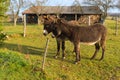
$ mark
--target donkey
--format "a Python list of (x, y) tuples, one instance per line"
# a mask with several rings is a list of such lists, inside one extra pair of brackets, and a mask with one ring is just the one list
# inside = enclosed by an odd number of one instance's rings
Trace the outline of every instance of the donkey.
[[(57, 55), (56, 53), (55, 58), (57, 58), (60, 54), (60, 46), (62, 49), (62, 59), (65, 59), (65, 45), (66, 37), (63, 35), (60, 36), (56, 38), (57, 46)], [(44, 30), (43, 34), (46, 36), (48, 34), (53, 31), (53, 29), (51, 25), (50, 27), (51, 23), (54, 23), (57, 18), (54, 16), (50, 16), (48, 17), (44, 17)], [(74, 20), (70, 21), (67, 21), (63, 19), (66, 23), (70, 25), (74, 25), (79, 26), (79, 23), (78, 22)], [(52, 35), (53, 38), (56, 36)]]
[[(94, 24), (94, 25), (83, 27), (82, 26), (80, 27), (75, 25), (75, 26), (67, 24), (67, 23), (60, 19), (59, 19), (54, 23), (52, 23), (46, 26), (45, 24), (45, 26), (51, 29), (52, 32), (56, 38), (66, 39), (66, 38), (72, 42), (74, 46), (74, 52), (76, 53), (76, 57), (75, 64), (77, 64), (80, 60), (81, 59), (80, 56), (80, 43), (84, 43), (90, 45), (95, 45), (95, 51), (92, 57), (90, 58), (93, 59), (95, 58), (98, 51), (99, 51), (100, 47), (102, 48), (102, 55), (100, 59), (101, 61), (104, 57), (105, 47), (106, 40), (107, 30), (105, 26), (99, 23)], [(63, 37), (63, 38), (61, 37), (62, 35)]]

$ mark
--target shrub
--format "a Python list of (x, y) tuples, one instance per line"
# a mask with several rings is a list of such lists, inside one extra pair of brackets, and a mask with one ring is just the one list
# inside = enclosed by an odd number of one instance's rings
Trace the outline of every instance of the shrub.
[(3, 30), (1, 26), (0, 27), (0, 44), (4, 42), (3, 41), (7, 38), (7, 34), (3, 32)]
[(4, 43), (3, 42), (7, 37), (6, 33), (2, 32), (0, 32), (0, 43)]

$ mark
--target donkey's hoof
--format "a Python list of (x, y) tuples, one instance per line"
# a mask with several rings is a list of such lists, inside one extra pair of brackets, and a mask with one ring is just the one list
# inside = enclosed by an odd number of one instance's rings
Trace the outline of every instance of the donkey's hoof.
[(79, 64), (79, 62), (77, 61), (75, 61), (74, 64)]
[(90, 58), (90, 60), (93, 60), (93, 58)]
[(76, 64), (78, 64), (78, 62), (73, 63)]
[(59, 56), (54, 56), (55, 59), (59, 58), (57, 57)]
[(90, 60), (92, 60), (96, 57), (91, 57)]
[(65, 58), (66, 57), (62, 57), (63, 61)]
[(102, 61), (103, 59), (104, 58), (100, 58), (99, 61)]

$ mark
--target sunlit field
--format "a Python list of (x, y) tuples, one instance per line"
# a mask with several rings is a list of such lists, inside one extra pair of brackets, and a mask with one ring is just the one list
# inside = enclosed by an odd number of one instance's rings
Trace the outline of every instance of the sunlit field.
[[(74, 62), (75, 58), (75, 54), (71, 51), (73, 51), (73, 45), (70, 41), (66, 41), (66, 48), (65, 53), (66, 51), (66, 56), (65, 60), (62, 60), (61, 54), (60, 57), (56, 59), (53, 57), (56, 53), (56, 40), (49, 35), (46, 38), (43, 34), (43, 26), (39, 26), (36, 24), (27, 25), (27, 30), (26, 37), (23, 37), (23, 26), (22, 24), (15, 26), (17, 27), (12, 26), (12, 24), (3, 24), (3, 31), (7, 33), (8, 37), (8, 38), (2, 45), (1, 43), (0, 54), (0, 80), (120, 80), (120, 23), (119, 21), (118, 31), (118, 35), (115, 35), (115, 21), (110, 20), (106, 20), (104, 24), (107, 28), (108, 31), (106, 45), (105, 57), (102, 61), (98, 61), (101, 56), (101, 49), (98, 53), (97, 56), (94, 60), (90, 60), (90, 59), (94, 52), (94, 46), (90, 46), (81, 44), (80, 46), (81, 50), (81, 60), (79, 64), (75, 65)], [(43, 57), (44, 52), (47, 38), (51, 39), (48, 45), (48, 50), (46, 59), (45, 63), (45, 67), (44, 71), (41, 70)]]

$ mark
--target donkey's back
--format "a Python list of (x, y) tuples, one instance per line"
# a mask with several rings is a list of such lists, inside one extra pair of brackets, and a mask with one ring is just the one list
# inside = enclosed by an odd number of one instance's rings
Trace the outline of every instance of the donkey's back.
[(106, 29), (107, 28), (103, 26), (105, 25), (100, 24), (95, 24), (95, 25), (84, 27), (78, 27), (71, 29), (73, 30), (73, 34), (72, 34), (74, 38), (72, 39), (79, 40), (81, 41), (79, 42), (82, 42), (85, 43), (83, 42), (87, 43), (94, 42), (95, 43), (101, 40), (102, 38), (103, 40), (106, 36), (106, 31), (107, 33)]

